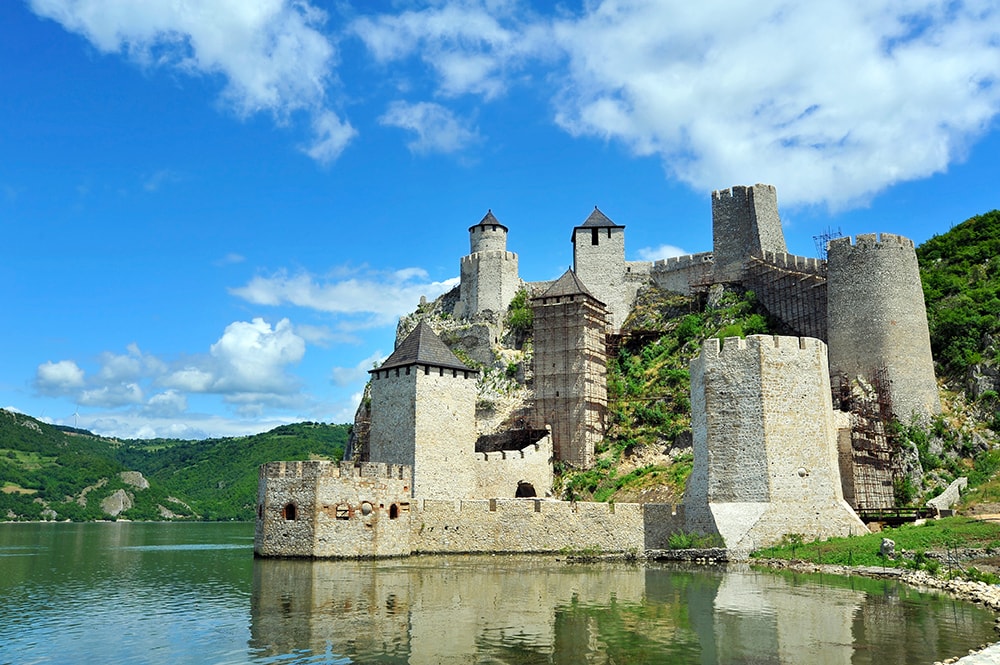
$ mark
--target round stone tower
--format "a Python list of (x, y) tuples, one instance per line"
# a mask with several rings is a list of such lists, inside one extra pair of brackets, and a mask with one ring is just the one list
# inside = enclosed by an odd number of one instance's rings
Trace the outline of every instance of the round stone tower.
[(520, 286), (520, 279), (518, 275), (518, 258), (516, 254), (506, 251), (507, 228), (499, 222), (492, 212), (488, 212), (479, 223), (469, 228), (470, 238), (470, 254), (461, 258), (460, 275), (460, 301), (456, 315), (469, 319), (488, 311), (498, 315), (503, 315)]
[(913, 241), (894, 234), (858, 234), (854, 244), (849, 237), (831, 239), (828, 250), (828, 340), (831, 376), (835, 382), (842, 376), (852, 379), (860, 376), (870, 381), (881, 375), (891, 399), (893, 413), (902, 423), (908, 423), (914, 415), (924, 419), (941, 411), (931, 351), (926, 311)]

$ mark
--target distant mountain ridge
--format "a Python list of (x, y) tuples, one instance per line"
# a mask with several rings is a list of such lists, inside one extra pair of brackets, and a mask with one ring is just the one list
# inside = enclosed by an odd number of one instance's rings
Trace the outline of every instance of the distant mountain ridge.
[(164, 519), (253, 520), (259, 464), (272, 460), (341, 459), (350, 426), (307, 422), (281, 426), (270, 431), (251, 436), (190, 441), (163, 439), (122, 441), (99, 436), (82, 429), (49, 425), (24, 414), (0, 410), (0, 521), (33, 520), (61, 520), (88, 521), (106, 519), (160, 520)]

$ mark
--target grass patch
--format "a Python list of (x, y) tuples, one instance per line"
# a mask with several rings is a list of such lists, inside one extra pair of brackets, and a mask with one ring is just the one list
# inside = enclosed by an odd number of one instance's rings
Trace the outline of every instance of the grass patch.
[[(927, 521), (921, 525), (906, 525), (876, 533), (843, 538), (832, 538), (825, 541), (803, 542), (795, 533), (785, 537), (780, 545), (755, 551), (752, 556), (758, 558), (796, 559), (815, 563), (859, 566), (914, 567), (912, 562), (921, 560), (921, 554), (929, 550), (946, 550), (960, 547), (983, 548), (1000, 547), (1000, 525), (960, 517), (953, 517)], [(902, 558), (888, 559), (879, 555), (882, 538), (889, 538), (896, 542), (896, 553), (905, 550), (916, 553), (913, 560)]]

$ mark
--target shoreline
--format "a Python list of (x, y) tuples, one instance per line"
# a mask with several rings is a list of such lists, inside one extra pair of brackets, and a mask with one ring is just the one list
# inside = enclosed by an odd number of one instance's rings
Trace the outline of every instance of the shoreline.
[[(856, 575), (864, 577), (884, 579), (895, 579), (916, 589), (942, 591), (957, 599), (982, 605), (996, 614), (1000, 614), (1000, 585), (974, 581), (936, 577), (925, 571), (873, 566), (848, 566), (829, 564), (820, 564), (797, 560), (769, 559), (754, 559), (749, 562), (752, 566), (803, 573), (815, 573), (848, 576)], [(985, 665), (1000, 663), (1000, 635), (996, 641), (970, 650), (968, 654), (935, 661), (933, 665)], [(1000, 634), (1000, 615), (994, 622), (994, 629)]]

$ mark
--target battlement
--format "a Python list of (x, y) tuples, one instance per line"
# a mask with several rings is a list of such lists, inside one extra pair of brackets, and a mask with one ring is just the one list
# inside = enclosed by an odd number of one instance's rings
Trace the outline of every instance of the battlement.
[(725, 201), (735, 199), (746, 199), (748, 194), (756, 191), (760, 191), (768, 193), (776, 197), (776, 188), (772, 185), (758, 183), (752, 186), (735, 186), (721, 190), (716, 190), (712, 192), (712, 197), (714, 201)]
[(474, 454), (476, 461), (491, 461), (524, 459), (533, 455), (541, 451), (543, 447), (538, 443), (532, 443), (519, 450), (501, 450), (489, 452), (478, 452)]
[(735, 337), (728, 337), (723, 340), (716, 338), (707, 339), (702, 346), (701, 358), (705, 359), (730, 357), (748, 352), (756, 352), (762, 355), (766, 355), (773, 350), (786, 351), (807, 351), (811, 353), (818, 349), (825, 348), (825, 344), (820, 340), (814, 338), (776, 335), (752, 335), (745, 338)]
[(888, 233), (857, 234), (855, 243), (850, 236), (830, 239), (827, 251), (833, 252), (852, 247), (860, 250), (886, 248), (914, 249), (914, 242), (910, 239), (900, 235)]
[(826, 261), (815, 258), (798, 256), (782, 252), (764, 251), (762, 258), (764, 262), (784, 269), (816, 275), (826, 275)]
[(687, 269), (694, 266), (699, 266), (713, 262), (714, 257), (712, 252), (701, 252), (703, 253), (692, 254), (664, 259), (656, 260), (653, 264), (653, 270), (661, 272), (669, 272)]
[(485, 259), (498, 259), (502, 261), (517, 261), (517, 254), (513, 252), (498, 250), (489, 250), (485, 251), (478, 251), (460, 258), (460, 266), (473, 266)]
[(262, 464), (259, 471), (259, 478), (274, 478), (312, 480), (322, 478), (364, 478), (407, 479), (411, 476), (411, 466), (368, 462), (360, 463), (311, 460), (309, 461), (277, 461)]

